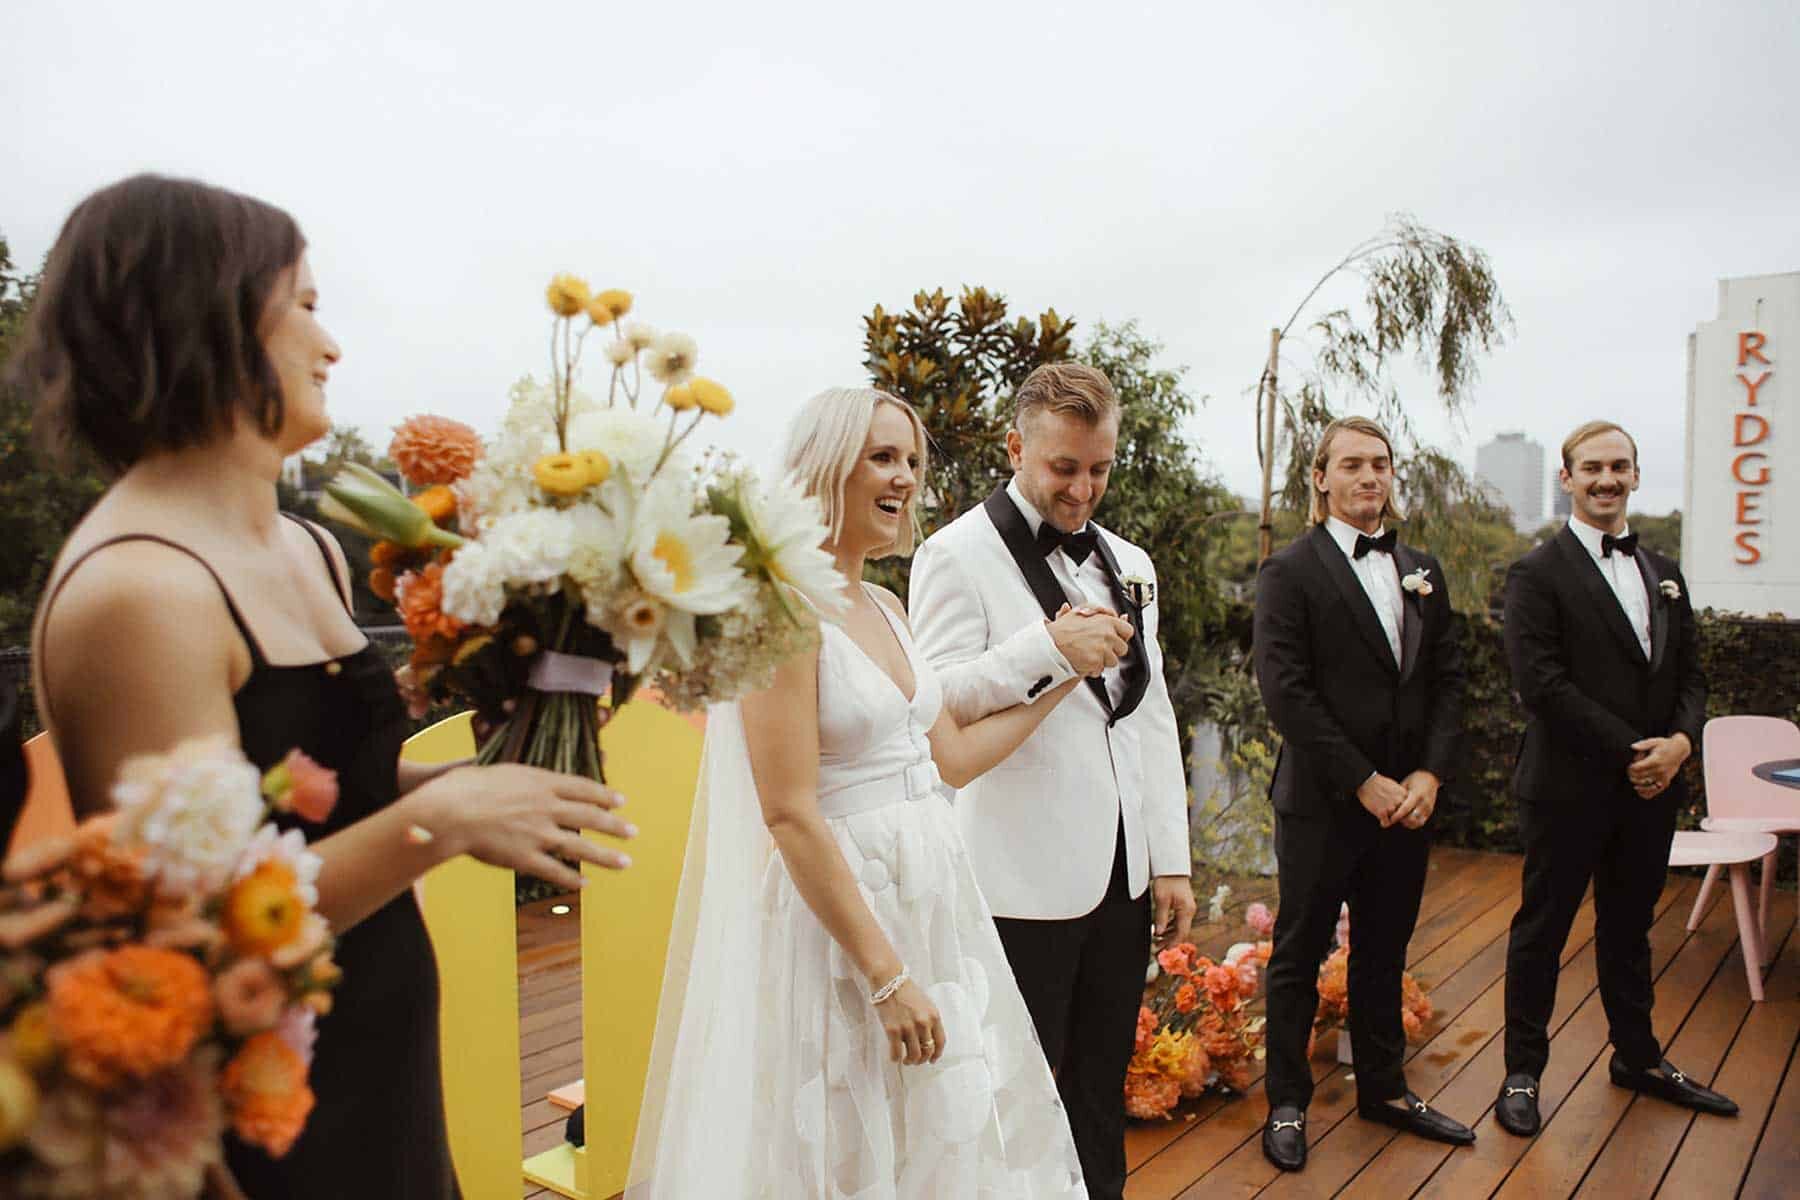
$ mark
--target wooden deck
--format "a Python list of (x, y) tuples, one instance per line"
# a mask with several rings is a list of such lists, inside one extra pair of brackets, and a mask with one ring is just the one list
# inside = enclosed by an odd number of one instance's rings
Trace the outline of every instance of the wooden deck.
[[(1592, 904), (1583, 905), (1564, 955), (1549, 1070), (1543, 1081), (1544, 1130), (1535, 1140), (1518, 1140), (1496, 1127), (1489, 1110), (1503, 1074), (1501, 1041), (1505, 939), (1518, 896), (1519, 858), (1441, 849), (1436, 852), (1408, 965), (1431, 993), (1436, 1012), (1408, 1063), (1408, 1083), (1418, 1094), (1477, 1129), (1477, 1145), (1455, 1151), (1356, 1118), (1353, 1077), (1329, 1058), (1333, 1040), (1323, 1037), (1309, 1118), (1310, 1160), (1305, 1173), (1283, 1177), (1262, 1158), (1258, 1142), (1265, 1111), (1260, 1078), (1245, 1097), (1209, 1096), (1183, 1105), (1172, 1121), (1133, 1125), (1128, 1136), (1129, 1200), (1208, 1200), (1228, 1196), (1408, 1196), (1775, 1197), (1800, 1192), (1800, 952), (1794, 944), (1795, 897), (1778, 893), (1767, 937), (1778, 950), (1763, 1005), (1750, 1004), (1727, 888), (1720, 886), (1698, 931), (1684, 929), (1698, 879), (1671, 878), (1651, 937), (1657, 983), (1656, 1028), (1676, 1064), (1734, 1097), (1744, 1110), (1737, 1119), (1706, 1118), (1614, 1088), (1607, 1078), (1606, 1022), (1596, 987)], [(545, 902), (520, 911), (523, 1149), (529, 1155), (557, 1144), (564, 1116), (542, 1097), (580, 1074), (578, 921), (549, 915)], [(1195, 931), (1202, 950), (1215, 955), (1247, 935), (1236, 919), (1249, 899), (1273, 900), (1271, 883), (1239, 880), (1229, 906), (1234, 922)], [(552, 1195), (526, 1187), (525, 1196)]]

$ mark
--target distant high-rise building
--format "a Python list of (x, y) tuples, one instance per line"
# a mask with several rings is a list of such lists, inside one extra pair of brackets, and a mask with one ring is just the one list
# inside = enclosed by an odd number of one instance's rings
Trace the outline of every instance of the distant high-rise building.
[(1544, 506), (1546, 459), (1544, 447), (1521, 432), (1501, 433), (1493, 440), (1478, 448), (1476, 458), (1476, 480), (1510, 510), (1515, 529), (1524, 532), (1534, 531), (1545, 522)]
[(1554, 491), (1552, 509), (1553, 519), (1566, 521), (1572, 514), (1572, 499), (1571, 495), (1559, 487)]

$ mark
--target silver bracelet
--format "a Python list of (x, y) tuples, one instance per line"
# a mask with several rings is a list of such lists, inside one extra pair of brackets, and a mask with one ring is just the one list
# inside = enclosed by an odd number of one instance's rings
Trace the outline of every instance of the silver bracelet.
[(897, 975), (871, 994), (871, 1004), (878, 1005), (890, 999), (911, 978), (908, 969), (903, 966)]

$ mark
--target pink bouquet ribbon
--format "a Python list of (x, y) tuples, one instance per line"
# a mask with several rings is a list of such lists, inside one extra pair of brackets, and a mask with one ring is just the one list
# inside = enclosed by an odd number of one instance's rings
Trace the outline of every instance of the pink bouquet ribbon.
[(613, 663), (601, 659), (544, 650), (533, 664), (527, 681), (530, 687), (541, 692), (560, 692), (584, 694), (599, 697), (608, 691), (613, 673)]

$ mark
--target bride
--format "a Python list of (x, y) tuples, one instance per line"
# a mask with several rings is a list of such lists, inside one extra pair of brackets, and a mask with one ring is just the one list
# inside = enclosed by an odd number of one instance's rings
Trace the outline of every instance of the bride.
[(1005, 759), (1080, 681), (1072, 680), (1037, 700), (960, 728), (942, 708), (937, 678), (914, 649), (902, 606), (890, 591), (861, 581), (866, 558), (910, 552), (926, 439), (917, 415), (902, 400), (875, 390), (831, 389), (809, 400), (789, 430), (784, 464), (822, 504), (848, 607), (840, 625), (823, 621), (819, 651), (784, 663), (767, 691), (710, 710), (704, 760), (668, 960), (651, 1068), (626, 1194), (632, 1200), (915, 1200), (1086, 1197), (1067, 1119), (939, 782), (959, 787)]

